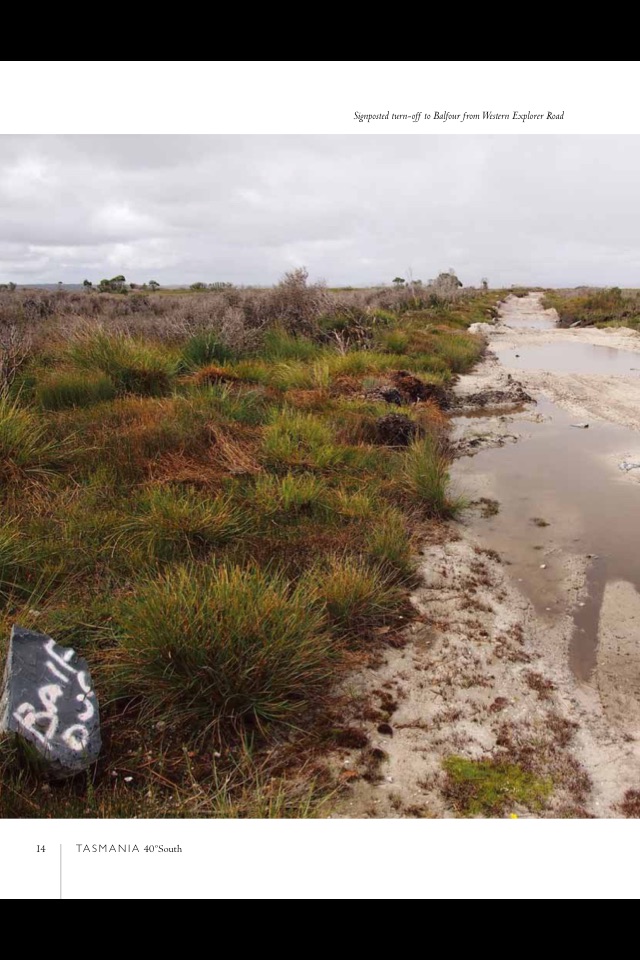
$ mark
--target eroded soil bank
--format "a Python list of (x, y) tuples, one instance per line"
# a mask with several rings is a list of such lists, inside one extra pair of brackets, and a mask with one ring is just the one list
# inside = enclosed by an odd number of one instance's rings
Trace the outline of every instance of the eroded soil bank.
[(558, 329), (554, 312), (542, 310), (539, 294), (508, 299), (495, 326), (481, 329), (490, 342), (486, 359), (456, 387), (461, 409), (455, 414), (454, 439), (459, 454), (452, 471), (455, 487), (473, 503), (450, 529), (454, 539), (426, 548), (420, 560), (422, 583), (412, 598), (421, 618), (407, 629), (406, 646), (389, 650), (381, 665), (354, 682), (370, 708), (356, 718), (369, 737), (365, 747), (343, 751), (339, 759), (348, 789), (333, 815), (382, 817), (480, 815), (621, 817), (633, 808), (628, 792), (640, 789), (640, 551), (636, 549), (640, 468), (627, 467), (640, 459), (640, 337), (628, 330)]

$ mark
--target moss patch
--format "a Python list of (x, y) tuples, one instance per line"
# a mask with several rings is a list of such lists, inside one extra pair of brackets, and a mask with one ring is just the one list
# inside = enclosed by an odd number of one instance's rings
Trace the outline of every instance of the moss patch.
[(548, 779), (541, 779), (514, 764), (502, 763), (492, 760), (473, 761), (453, 754), (443, 760), (443, 767), (446, 773), (446, 780), (443, 793), (459, 816), (470, 817), (492, 817), (504, 815), (517, 805), (525, 807), (533, 811), (540, 810), (551, 793), (553, 783)]

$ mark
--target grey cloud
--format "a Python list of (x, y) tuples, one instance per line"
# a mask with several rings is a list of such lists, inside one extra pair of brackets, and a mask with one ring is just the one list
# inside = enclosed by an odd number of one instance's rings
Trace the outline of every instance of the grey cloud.
[(495, 285), (522, 283), (572, 286), (580, 283), (638, 285), (640, 276), (640, 189), (636, 178), (640, 162), (639, 136), (173, 136), (0, 136), (0, 279), (19, 282), (78, 281), (121, 272), (134, 282), (154, 278), (163, 283), (223, 280), (239, 283), (271, 283), (293, 266), (305, 264), (313, 275), (336, 285), (386, 282), (410, 269), (423, 280), (452, 265), (466, 283), (477, 283), (485, 275)]

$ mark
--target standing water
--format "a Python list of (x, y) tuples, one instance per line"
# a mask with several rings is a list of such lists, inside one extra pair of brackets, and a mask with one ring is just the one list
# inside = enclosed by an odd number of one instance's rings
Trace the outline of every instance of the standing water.
[[(467, 522), (475, 528), (484, 545), (497, 551), (541, 616), (553, 619), (571, 611), (575, 625), (570, 654), (572, 668), (580, 679), (589, 679), (596, 662), (599, 619), (605, 587), (609, 581), (627, 581), (640, 591), (640, 554), (637, 523), (640, 516), (640, 481), (640, 468), (626, 472), (617, 466), (640, 452), (640, 436), (636, 430), (593, 419), (587, 428), (559, 406), (539, 396), (537, 406), (502, 418), (502, 427), (519, 436), (517, 442), (490, 448), (456, 461), (451, 471), (456, 487), (472, 500), (483, 498), (498, 500), (498, 512), (486, 518), (469, 518)], [(561, 341), (540, 346), (527, 346), (524, 340), (522, 347), (492, 348), (510, 368), (520, 364), (522, 369), (637, 378), (640, 371), (640, 354), (582, 343)], [(515, 329), (553, 329), (554, 318), (540, 311), (538, 299), (528, 298), (511, 303), (505, 321)], [(570, 556), (580, 557), (587, 570), (586, 595), (569, 595), (563, 582), (565, 561)], [(469, 430), (469, 419), (455, 418), (456, 430)], [(485, 434), (496, 427), (495, 414), (485, 422)], [(472, 420), (475, 434), (484, 432), (479, 419)]]

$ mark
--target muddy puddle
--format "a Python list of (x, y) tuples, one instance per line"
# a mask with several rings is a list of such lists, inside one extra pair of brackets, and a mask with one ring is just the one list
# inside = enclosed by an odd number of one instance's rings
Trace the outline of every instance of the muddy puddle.
[(508, 368), (531, 371), (542, 371), (555, 374), (578, 374), (635, 377), (640, 377), (640, 354), (610, 347), (572, 341), (563, 341), (538, 345), (526, 345), (515, 347), (492, 346), (492, 348), (503, 364)]
[[(625, 472), (617, 466), (622, 461), (640, 459), (640, 437), (636, 431), (604, 422), (591, 422), (587, 429), (574, 427), (575, 417), (544, 399), (525, 414), (507, 417), (506, 429), (520, 441), (458, 459), (451, 469), (455, 487), (470, 500), (496, 500), (498, 512), (491, 516), (491, 510), (468, 510), (464, 522), (475, 530), (484, 546), (497, 551), (513, 576), (541, 615), (551, 621), (571, 610), (575, 626), (570, 656), (573, 670), (580, 679), (588, 679), (595, 665), (599, 616), (604, 589), (609, 580), (625, 580), (640, 590), (640, 481), (640, 470)], [(569, 594), (565, 577), (566, 556), (575, 557), (587, 570), (587, 592)], [(456, 417), (457, 429), (469, 431), (469, 422)], [(580, 351), (581, 344), (568, 344), (572, 354)], [(487, 431), (501, 421), (487, 419)], [(480, 422), (473, 430), (482, 433)]]
[(518, 313), (512, 313), (505, 325), (516, 329), (548, 330), (557, 328), (557, 323), (555, 317), (543, 314), (538, 307), (534, 313), (527, 310), (522, 310)]
[(503, 406), (497, 407), (486, 406), (479, 408), (473, 408), (463, 409), (460, 413), (456, 414), (456, 420), (462, 420), (466, 419), (471, 420), (477, 419), (481, 420), (496, 417), (504, 419), (508, 416), (523, 412), (527, 409), (524, 404), (515, 404), (508, 407)]

